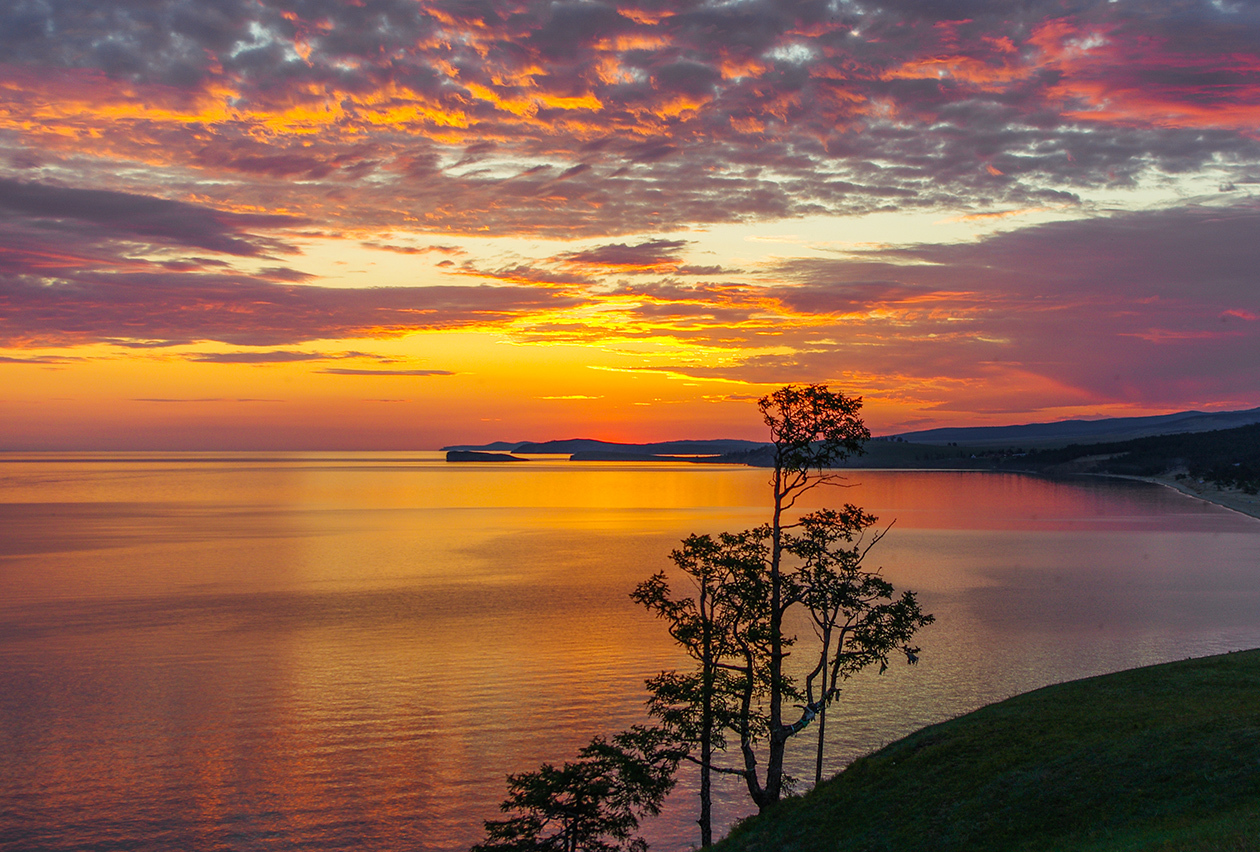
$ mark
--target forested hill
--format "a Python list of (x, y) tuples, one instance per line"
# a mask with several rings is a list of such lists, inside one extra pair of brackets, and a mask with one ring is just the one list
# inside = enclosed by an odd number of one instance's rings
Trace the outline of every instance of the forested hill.
[[(1260, 484), (1260, 423), (1227, 429), (1170, 434), (1101, 443), (1078, 443), (1041, 450), (1013, 441), (968, 446), (915, 443), (898, 436), (868, 441), (865, 452), (841, 463), (844, 468), (961, 469), (1007, 470), (1054, 474), (1093, 473), (1152, 477), (1179, 474), (1255, 494)], [(508, 450), (518, 453), (570, 453), (572, 459), (582, 461), (663, 461), (741, 464), (756, 466), (773, 466), (773, 446), (740, 440), (677, 441), (648, 444), (617, 444), (581, 439), (538, 443), (502, 442), (490, 445), (445, 447), (446, 450)]]
[(1072, 420), (1004, 426), (970, 427), (951, 427), (903, 433), (894, 437), (909, 443), (969, 447), (1017, 444), (1026, 447), (1048, 448), (1062, 446), (1068, 443), (1118, 442), (1153, 436), (1225, 430), (1260, 422), (1260, 408), (1245, 410), (1214, 412), (1186, 411), (1166, 415), (1088, 420)]
[(1074, 444), (1063, 448), (1031, 451), (1023, 455), (1005, 454), (992, 456), (1001, 467), (1030, 469), (1050, 473), (1102, 473), (1150, 477), (1183, 472), (1188, 476), (1212, 482), (1224, 488), (1239, 488), (1254, 495), (1260, 485), (1260, 423), (1233, 429), (1187, 434), (1164, 435), (1113, 443), (1091, 444)]
[[(1224, 488), (1238, 488), (1253, 494), (1260, 483), (1260, 423), (1232, 429), (1141, 438), (1117, 442), (1073, 444), (1065, 447), (1040, 450), (1014, 445), (990, 445), (986, 447), (967, 447), (918, 444), (895, 439), (877, 439), (866, 444), (866, 452), (843, 462), (843, 468), (961, 469), (1002, 470), (1051, 474), (1106, 474), (1150, 477), (1179, 474), (1212, 482)], [(723, 455), (722, 460), (766, 467), (774, 462), (768, 449)]]

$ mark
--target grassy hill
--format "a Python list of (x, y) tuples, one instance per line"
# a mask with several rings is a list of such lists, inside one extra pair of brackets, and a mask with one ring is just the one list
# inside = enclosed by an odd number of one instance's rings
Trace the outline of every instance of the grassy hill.
[(1149, 667), (1043, 688), (922, 730), (852, 764), (848, 769), (803, 797), (790, 799), (739, 826), (718, 848), (725, 852), (737, 850), (884, 850), (902, 852), (966, 850), (1108, 850), (1260, 850), (1260, 650)]

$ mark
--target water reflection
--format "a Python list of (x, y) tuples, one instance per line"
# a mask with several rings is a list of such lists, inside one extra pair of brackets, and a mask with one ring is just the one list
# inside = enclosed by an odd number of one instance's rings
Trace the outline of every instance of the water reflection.
[[(0, 734), (6, 759), (0, 774), (0, 847), (17, 849), (460, 849), (480, 836), (480, 820), (494, 816), (504, 774), (568, 757), (591, 737), (639, 721), (643, 678), (679, 662), (662, 629), (626, 597), (634, 584), (667, 563), (668, 552), (685, 534), (742, 528), (765, 520), (765, 472), (741, 468), (539, 463), (507, 466), (449, 466), (421, 454), (237, 456), (23, 457), (0, 462)], [(828, 730), (835, 734), (832, 767), (922, 725), (1045, 683), (1166, 659), (1260, 645), (1260, 523), (1159, 488), (1126, 482), (1055, 483), (1014, 475), (853, 472), (850, 489), (826, 494), (823, 503), (857, 502), (897, 525), (875, 554), (896, 584), (917, 589), (939, 622), (923, 634), (924, 662), (851, 684)], [(648, 832), (659, 848), (684, 848), (694, 841), (693, 802), (684, 790)], [(720, 818), (727, 823), (747, 810), (742, 791), (728, 784), (719, 798)]]

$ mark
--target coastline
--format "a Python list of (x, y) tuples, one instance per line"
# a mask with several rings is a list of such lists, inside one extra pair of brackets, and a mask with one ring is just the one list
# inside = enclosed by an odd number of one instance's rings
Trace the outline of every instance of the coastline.
[(1127, 477), (1165, 486), (1192, 497), (1232, 510), (1250, 517), (1260, 519), (1260, 496), (1248, 495), (1236, 490), (1224, 490), (1210, 483), (1194, 481), (1188, 478), (1177, 480), (1171, 474), (1157, 477)]

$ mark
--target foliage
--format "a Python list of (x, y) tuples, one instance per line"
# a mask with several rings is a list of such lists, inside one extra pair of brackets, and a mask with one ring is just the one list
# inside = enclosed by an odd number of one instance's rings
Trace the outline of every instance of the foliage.
[(509, 795), (499, 808), (514, 815), (504, 820), (486, 821), (487, 840), (472, 848), (472, 852), (608, 852), (615, 850), (646, 850), (647, 844), (635, 834), (642, 816), (657, 814), (666, 795), (674, 785), (674, 775), (684, 750), (661, 729), (636, 726), (609, 739), (597, 737), (579, 752), (578, 759), (558, 767), (544, 763), (539, 770), (507, 776)]
[(840, 683), (868, 666), (879, 663), (881, 673), (887, 669), (889, 656), (900, 649), (912, 664), (921, 649), (908, 644), (919, 628), (935, 621), (932, 616), (923, 613), (913, 592), (906, 592), (894, 599), (894, 587), (876, 571), (865, 571), (862, 564), (867, 553), (885, 534), (880, 532), (864, 543), (865, 534), (876, 525), (877, 518), (848, 503), (841, 511), (825, 509), (803, 516), (797, 524), (801, 532), (787, 536), (784, 549), (800, 561), (789, 580), (792, 596), (808, 608), (818, 641), (816, 666), (805, 678), (806, 711), (798, 725), (802, 727), (816, 715), (819, 725), (815, 763), (815, 784), (822, 781), (827, 706), (838, 696)]
[(767, 559), (767, 531), (763, 528), (737, 534), (723, 533), (716, 540), (707, 535), (691, 535), (670, 555), (675, 565), (694, 583), (696, 597), (673, 598), (666, 573), (659, 572), (638, 586), (631, 597), (665, 620), (671, 635), (699, 665), (694, 673), (664, 672), (647, 682), (650, 711), (681, 741), (700, 751), (687, 757), (701, 766), (699, 824), (702, 847), (712, 843), (711, 792), (714, 749), (726, 748), (726, 732), (734, 732), (742, 744), (764, 735), (770, 722), (758, 709), (768, 690), (768, 671), (765, 665), (769, 634), (768, 588), (764, 569)]
[[(753, 801), (763, 809), (777, 801), (789, 781), (782, 766), (787, 741), (817, 719), (825, 725), (826, 709), (838, 696), (840, 682), (872, 663), (886, 669), (890, 655), (901, 650), (912, 663), (920, 649), (908, 645), (915, 632), (933, 619), (921, 612), (913, 592), (894, 598), (893, 585), (863, 566), (863, 558), (883, 533), (869, 534), (877, 519), (852, 505), (812, 512), (793, 520), (787, 516), (802, 493), (831, 478), (828, 469), (858, 451), (869, 434), (858, 415), (862, 402), (815, 385), (784, 387), (758, 403), (773, 439), (772, 512), (770, 524), (740, 533), (689, 537), (672, 555), (673, 563), (695, 588), (695, 596), (675, 596), (663, 571), (638, 586), (632, 597), (666, 622), (671, 635), (697, 664), (692, 672), (664, 672), (648, 683), (650, 712), (694, 751), (686, 758), (701, 764), (701, 845), (710, 843), (710, 773), (719, 772), (742, 776)], [(816, 663), (803, 680), (785, 670), (784, 660), (798, 639), (784, 631), (784, 618), (794, 606), (808, 611), (816, 630)], [(728, 739), (738, 741), (739, 763), (718, 765), (713, 751), (727, 749)], [(800, 702), (800, 716), (789, 723), (784, 718), (785, 702)], [(821, 775), (823, 740), (820, 732), (816, 756), (816, 781)]]
[(825, 385), (788, 385), (760, 399), (757, 405), (771, 434), (776, 468), (805, 485), (810, 472), (819, 472), (863, 451), (863, 443), (871, 437), (859, 415), (862, 399), (830, 391)]
[(717, 848), (725, 851), (774, 849), (786, 852), (925, 852), (1077, 850), (1260, 851), (1260, 710), (1260, 651), (1250, 651), (1148, 667), (1039, 689), (924, 729), (859, 760), (803, 797), (793, 798), (743, 822)]
[[(810, 513), (792, 522), (786, 517), (801, 494), (832, 477), (825, 471), (861, 450), (869, 434), (858, 414), (862, 402), (816, 385), (784, 387), (758, 401), (773, 442), (772, 511), (770, 523), (744, 532), (688, 536), (670, 558), (695, 589), (694, 596), (675, 597), (666, 572), (659, 572), (635, 588), (632, 598), (666, 621), (671, 636), (697, 664), (693, 671), (667, 671), (648, 681), (648, 712), (662, 723), (658, 728), (637, 727), (607, 740), (596, 738), (571, 762), (508, 777), (509, 797), (500, 805), (510, 818), (486, 822), (487, 839), (472, 851), (573, 852), (646, 849), (636, 834), (641, 817), (658, 813), (681, 759), (695, 761), (701, 768), (701, 842), (712, 843), (711, 776), (716, 771), (742, 776), (754, 802), (762, 809), (777, 801), (790, 781), (782, 769), (785, 743), (817, 717), (821, 724), (842, 680), (872, 663), (886, 669), (889, 655), (900, 649), (912, 663), (918, 651), (907, 643), (918, 628), (931, 622), (909, 591), (894, 599), (893, 586), (861, 563), (882, 532), (863, 540), (877, 519), (852, 506)], [(809, 612), (817, 631), (817, 664), (801, 684), (782, 664), (796, 637), (784, 634), (784, 614), (798, 605)], [(727, 749), (729, 739), (738, 740), (741, 765), (718, 766), (713, 752)], [(784, 701), (803, 701), (801, 717), (787, 725), (783, 719)], [(758, 748), (768, 751), (764, 776), (758, 774)], [(821, 768), (823, 741), (820, 733), (816, 760)]]

